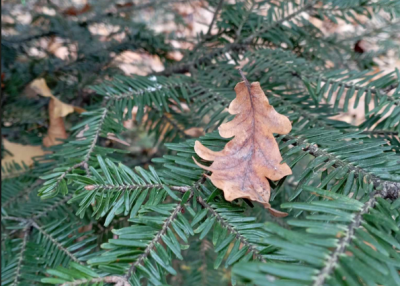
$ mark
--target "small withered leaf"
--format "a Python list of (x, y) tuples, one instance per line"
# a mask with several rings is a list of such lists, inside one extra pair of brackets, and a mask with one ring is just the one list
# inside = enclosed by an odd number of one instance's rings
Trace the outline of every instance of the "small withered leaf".
[(288, 118), (276, 112), (269, 102), (261, 88), (259, 82), (255, 82), (250, 85), (243, 75), (244, 81), (237, 84), (235, 88), (236, 97), (229, 106), (229, 113), (236, 116), (232, 121), (222, 124), (219, 128), (220, 135), (225, 138), (235, 137), (225, 145), (223, 150), (216, 152), (207, 148), (198, 141), (195, 142), (195, 151), (202, 159), (214, 162), (208, 167), (200, 164), (194, 159), (197, 165), (204, 169), (212, 172), (210, 179), (214, 185), (223, 190), (226, 201), (231, 201), (238, 198), (245, 198), (262, 203), (273, 215), (282, 217), (288, 214), (272, 209), (269, 203), (271, 189), (267, 179), (278, 180), (292, 173), (290, 167), (285, 163), (281, 164), (282, 159), (277, 142), (272, 133), (283, 134), (289, 133), (292, 127)]
[(117, 138), (115, 134), (113, 133), (107, 133), (107, 139), (109, 139), (113, 141), (117, 142), (126, 146), (130, 146), (131, 145), (127, 142), (121, 139)]

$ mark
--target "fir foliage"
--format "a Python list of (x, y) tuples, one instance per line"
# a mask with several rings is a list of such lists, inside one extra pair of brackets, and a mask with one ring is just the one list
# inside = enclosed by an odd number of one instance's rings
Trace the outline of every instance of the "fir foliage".
[[(396, 0), (207, 1), (207, 7), (215, 14), (208, 30), (194, 39), (156, 33), (151, 27), (151, 21), (139, 21), (141, 11), (152, 7), (158, 16), (172, 17), (177, 25), (185, 26), (184, 20), (174, 8), (178, 1), (149, 1), (125, 5), (112, 1), (90, 1), (90, 12), (68, 16), (54, 5), (54, 15), (31, 10), (34, 25), (14, 25), (18, 35), (2, 36), (2, 70), (4, 74), (3, 133), (10, 141), (37, 144), (45, 130), (46, 99), (33, 97), (26, 101), (27, 86), (33, 79), (44, 77), (55, 95), (64, 101), (84, 107), (86, 111), (79, 116), (73, 115), (68, 118), (69, 138), (59, 145), (52, 147), (30, 167), (13, 163), (2, 167), (2, 285), (272, 285), (400, 285), (400, 73), (398, 69), (380, 76), (372, 72), (375, 57), (386, 53), (396, 45), (391, 36), (398, 34), (400, 3)], [(196, 139), (209, 149), (220, 151), (229, 140), (219, 137), (217, 127), (233, 117), (225, 110), (235, 96), (234, 87), (240, 80), (239, 66), (250, 82), (258, 80), (274, 109), (290, 118), (293, 128), (289, 135), (276, 136), (283, 159), (293, 170), (294, 174), (272, 183), (271, 206), (289, 213), (287, 218), (275, 218), (259, 206), (245, 199), (226, 202), (220, 189), (215, 188), (207, 178), (208, 173), (194, 163), (193, 158), (205, 164), (194, 152)], [(128, 137), (123, 123), (132, 119), (153, 141), (158, 150), (157, 157), (142, 158), (147, 165), (131, 168), (130, 150), (106, 141), (113, 137), (121, 142)], [(163, 72), (151, 72), (148, 76), (133, 75), (127, 76), (110, 64), (116, 56), (126, 50), (158, 55), (166, 68)], [(41, 58), (31, 54), (30, 49), (40, 47), (40, 38), (60, 37), (67, 46), (78, 43), (76, 58), (61, 59), (51, 54)], [(326, 35), (312, 23), (307, 15), (337, 23), (341, 21), (366, 27), (362, 35)], [(359, 55), (353, 48), (357, 41), (374, 35), (383, 35), (378, 51)], [(120, 42), (110, 37), (105, 40), (89, 31), (94, 23), (112, 25), (125, 36)], [(365, 112), (365, 121), (356, 125), (333, 119), (336, 115), (360, 106)], [(175, 50), (170, 41), (194, 43), (179, 62), (170, 59), (169, 53)], [(360, 14), (376, 22), (379, 27), (373, 29), (359, 19)], [(186, 131), (191, 128), (202, 130), (206, 134), (195, 138)], [(3, 13), (12, 16), (13, 5), (5, 4)], [(2, 144), (2, 157), (7, 153)]]

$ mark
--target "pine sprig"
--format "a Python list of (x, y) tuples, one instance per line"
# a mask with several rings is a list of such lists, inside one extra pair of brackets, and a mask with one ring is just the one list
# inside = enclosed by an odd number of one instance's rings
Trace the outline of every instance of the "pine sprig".
[(60, 285), (63, 286), (74, 286), (101, 283), (105, 282), (106, 283), (112, 283), (116, 285), (126, 286), (130, 286), (131, 285), (124, 277), (116, 276), (107, 276), (98, 278), (85, 279), (77, 280), (73, 282), (66, 282)]
[(161, 238), (161, 237), (166, 235), (167, 231), (171, 226), (171, 224), (176, 218), (178, 214), (182, 209), (182, 204), (178, 204), (173, 208), (173, 212), (171, 214), (163, 223), (161, 230), (157, 232), (153, 239), (148, 243), (143, 252), (139, 257), (132, 265), (129, 269), (127, 276), (126, 276), (128, 280), (135, 272), (137, 266), (144, 262), (144, 261), (149, 255), (151, 251), (155, 246), (156, 242), (157, 244)]
[(208, 204), (200, 197), (198, 199), (199, 204), (205, 209), (206, 209), (217, 219), (218, 223), (220, 223), (222, 227), (227, 229), (230, 233), (234, 234), (236, 239), (247, 248), (247, 251), (254, 254), (257, 259), (261, 261), (266, 262), (266, 260), (260, 255), (260, 251), (256, 248), (256, 246), (246, 240), (248, 239), (243, 235), (231, 225), (230, 224), (228, 219), (228, 221), (221, 216), (217, 211), (215, 211), (213, 207)]
[[(392, 209), (389, 203), (377, 195), (371, 197), (367, 195), (361, 202), (339, 194), (307, 186), (306, 190), (319, 197), (308, 203), (286, 203), (281, 207), (302, 210), (307, 213), (303, 219), (289, 220), (289, 224), (298, 229), (292, 230), (286, 230), (269, 223), (266, 226), (266, 230), (274, 235), (265, 238), (265, 242), (280, 248), (281, 253), (297, 261), (303, 261), (302, 271), (300, 272), (295, 264), (288, 264), (266, 263), (264, 267), (259, 264), (251, 263), (247, 264), (237, 264), (232, 271), (240, 280), (249, 282), (249, 280), (258, 285), (267, 285), (265, 281), (261, 280), (259, 275), (270, 275), (270, 281), (274, 281), (274, 277), (282, 277), (294, 282), (298, 281), (307, 282), (311, 285), (324, 285), (328, 283), (336, 284), (344, 277), (352, 283), (357, 281), (388, 284), (393, 285), (398, 279), (398, 273), (391, 271), (398, 263), (399, 255), (393, 248), (399, 248), (400, 244), (390, 236), (390, 232), (398, 232), (398, 228), (393, 217), (397, 218), (399, 214), (397, 210)], [(376, 266), (371, 272), (365, 271), (366, 263)], [(378, 222), (373, 216), (381, 218)]]
[(331, 275), (335, 268), (339, 260), (339, 256), (343, 255), (346, 250), (346, 247), (349, 245), (355, 234), (355, 230), (361, 226), (362, 220), (362, 216), (368, 213), (371, 207), (373, 207), (376, 201), (375, 197), (370, 198), (362, 207), (360, 211), (353, 217), (353, 222), (349, 224), (348, 228), (345, 235), (339, 240), (336, 248), (332, 252), (324, 268), (320, 270), (316, 277), (315, 281), (313, 283), (314, 286), (321, 286), (325, 284), (327, 279)]
[(26, 250), (29, 234), (29, 226), (27, 226), (24, 231), (23, 234), (23, 239), (20, 248), (17, 258), (17, 266), (15, 272), (15, 277), (13, 283), (10, 285), (14, 286), (18, 285), (21, 274), (21, 270), (23, 262), (24, 254)]
[[(16, 221), (21, 223), (24, 227), (24, 233), (30, 233), (30, 229), (32, 228), (38, 231), (38, 235), (34, 233), (30, 234), (30, 235), (35, 237), (36, 242), (41, 245), (42, 248), (47, 249), (43, 255), (46, 259), (46, 265), (50, 266), (54, 266), (61, 262), (64, 265), (68, 265), (69, 261), (71, 260), (79, 264), (83, 264), (82, 260), (83, 256), (81, 251), (76, 251), (81, 247), (88, 247), (83, 253), (89, 253), (91, 248), (90, 243), (96, 239), (96, 237), (90, 237), (81, 242), (74, 243), (72, 242), (80, 237), (85, 237), (86, 233), (78, 233), (78, 228), (73, 226), (73, 223), (67, 223), (67, 225), (62, 225), (63, 220), (45, 226), (41, 225), (35, 220), (9, 216), (7, 216), (2, 218), (2, 220), (9, 221)], [(73, 248), (73, 251), (69, 250)]]
[[(373, 173), (361, 167), (354, 166), (352, 162), (347, 162), (341, 159), (337, 149), (332, 153), (322, 150), (316, 145), (310, 144), (306, 142), (301, 139), (297, 139), (294, 137), (289, 136), (285, 136), (282, 140), (285, 142), (290, 142), (294, 146), (301, 146), (302, 150), (310, 154), (315, 157), (323, 157), (325, 162), (329, 161), (333, 162), (332, 167), (341, 168), (346, 168), (347, 172), (354, 173), (354, 178), (360, 177), (364, 177), (367, 179), (368, 183), (372, 183), (375, 189), (383, 198), (388, 199), (397, 199), (400, 195), (400, 182), (393, 181), (383, 180), (377, 176)], [(383, 141), (381, 144), (384, 145)], [(356, 154), (355, 157), (358, 158)], [(394, 170), (397, 168), (393, 168)]]

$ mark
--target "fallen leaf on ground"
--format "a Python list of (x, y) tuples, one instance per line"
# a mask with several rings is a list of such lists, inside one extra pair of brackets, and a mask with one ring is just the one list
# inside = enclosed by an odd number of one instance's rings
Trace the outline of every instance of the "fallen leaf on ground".
[(6, 165), (13, 165), (13, 161), (18, 164), (22, 166), (23, 161), (29, 168), (34, 162), (33, 158), (37, 156), (41, 156), (45, 154), (45, 152), (41, 146), (24, 145), (8, 141), (7, 139), (3, 138), (3, 145), (5, 150), (9, 151), (12, 155), (7, 153), (1, 161), (1, 165), (6, 169)]
[(72, 7), (68, 8), (62, 12), (63, 15), (68, 16), (77, 16), (88, 12), (92, 9), (90, 5), (89, 4), (85, 4), (81, 9), (77, 9), (76, 7)]
[(49, 109), (49, 120), (50, 122), (47, 136), (43, 140), (43, 145), (48, 147), (62, 143), (59, 139), (65, 139), (68, 137), (65, 128), (63, 117), (69, 114), (74, 112), (81, 113), (85, 111), (83, 108), (77, 107), (64, 103), (55, 97), (47, 85), (45, 80), (43, 78), (34, 80), (30, 85), (30, 87), (42, 96), (51, 98), (48, 109)]
[(47, 135), (43, 140), (43, 145), (46, 147), (57, 145), (62, 143), (59, 139), (66, 139), (68, 136), (65, 129), (64, 121), (63, 117), (57, 116), (56, 105), (55, 101), (52, 99), (49, 104), (48, 111), (49, 109), (49, 120), (50, 122), (48, 130)]
[(269, 102), (261, 88), (259, 82), (255, 82), (250, 85), (243, 75), (244, 81), (237, 84), (235, 88), (236, 97), (229, 106), (229, 113), (237, 116), (232, 121), (222, 124), (219, 128), (220, 135), (225, 138), (235, 137), (228, 142), (222, 151), (213, 151), (202, 145), (199, 141), (195, 142), (195, 151), (203, 160), (214, 161), (209, 167), (200, 164), (195, 160), (196, 164), (202, 168), (212, 172), (210, 179), (215, 186), (223, 190), (225, 199), (229, 201), (239, 198), (245, 198), (262, 203), (274, 216), (284, 216), (288, 214), (272, 209), (269, 203), (270, 193), (270, 185), (267, 179), (278, 180), (293, 173), (287, 163), (281, 164), (282, 159), (277, 142), (272, 133), (287, 134), (291, 129), (291, 123), (287, 117), (276, 112)]
[(45, 97), (50, 97), (54, 102), (55, 103), (54, 108), (54, 116), (60, 117), (64, 117), (69, 114), (74, 112), (81, 113), (86, 111), (86, 110), (80, 107), (74, 106), (63, 102), (54, 96), (51, 91), (47, 85), (45, 80), (42, 77), (41, 79), (37, 79), (33, 81), (29, 86), (39, 94)]

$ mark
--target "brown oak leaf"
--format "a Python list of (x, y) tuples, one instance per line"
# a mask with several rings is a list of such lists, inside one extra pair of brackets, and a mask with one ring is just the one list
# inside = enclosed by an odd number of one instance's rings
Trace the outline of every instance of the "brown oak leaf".
[(220, 135), (225, 138), (235, 137), (227, 143), (223, 150), (216, 152), (205, 147), (199, 141), (195, 142), (195, 151), (202, 159), (214, 162), (208, 167), (200, 164), (195, 160), (196, 164), (202, 168), (213, 173), (209, 177), (213, 184), (224, 192), (225, 200), (230, 201), (239, 198), (245, 198), (262, 203), (274, 216), (284, 216), (288, 214), (272, 209), (269, 203), (270, 193), (270, 185), (267, 179), (278, 180), (292, 173), (290, 167), (285, 163), (281, 164), (282, 159), (277, 142), (272, 133), (283, 134), (289, 133), (292, 127), (288, 118), (276, 112), (269, 102), (261, 88), (259, 82), (253, 82), (251, 86), (240, 70), (244, 80), (235, 86), (236, 97), (229, 106), (229, 113), (236, 116), (232, 121), (222, 124), (219, 128)]
[(54, 96), (51, 91), (46, 82), (43, 78), (33, 80), (30, 85), (30, 86), (34, 91), (43, 96), (51, 98), (49, 104), (48, 108), (49, 112), (49, 120), (50, 122), (47, 136), (43, 138), (43, 145), (46, 147), (57, 145), (63, 142), (57, 139), (65, 139), (68, 137), (66, 132), (63, 118), (74, 111), (80, 113), (84, 112), (86, 111), (82, 108), (70, 105), (63, 102)]

